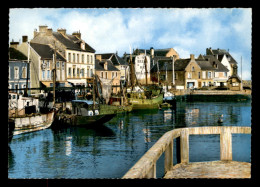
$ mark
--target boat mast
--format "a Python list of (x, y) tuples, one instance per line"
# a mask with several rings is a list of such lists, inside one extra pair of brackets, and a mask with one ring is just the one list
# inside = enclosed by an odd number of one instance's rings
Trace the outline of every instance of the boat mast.
[(30, 44), (28, 41), (28, 52), (27, 67), (26, 82), (26, 87), (24, 92), (24, 96), (27, 97), (28, 95), (28, 86), (29, 72), (29, 66), (30, 52)]
[(54, 66), (52, 72), (53, 70), (53, 108), (55, 104), (55, 98), (56, 100), (55, 96), (56, 82), (56, 45), (54, 40), (54, 58), (53, 56), (54, 60), (53, 58)]
[(95, 99), (96, 101), (95, 94), (95, 76), (93, 73), (93, 92), (92, 90), (93, 94), (92, 92), (93, 96), (93, 109), (95, 109)]
[(160, 74), (159, 69), (158, 59), (157, 62), (157, 72), (158, 84), (159, 86), (159, 72)]
[(144, 59), (145, 67), (145, 74), (146, 82), (146, 86), (148, 84), (147, 81), (147, 72), (148, 74), (147, 69), (147, 59), (145, 55), (145, 61)]

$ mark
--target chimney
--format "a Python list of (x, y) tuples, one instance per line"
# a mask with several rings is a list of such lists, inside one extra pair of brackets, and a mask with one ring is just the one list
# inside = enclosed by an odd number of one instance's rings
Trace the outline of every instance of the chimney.
[(28, 36), (22, 36), (22, 42), (25, 43), (28, 41)]
[(39, 32), (46, 33), (47, 31), (47, 27), (49, 26), (44, 25), (40, 25), (39, 28)]
[(76, 38), (81, 39), (81, 35), (80, 31), (78, 32), (73, 32), (72, 35), (78, 37)]
[(102, 56), (100, 55), (96, 55), (96, 59), (100, 61), (102, 60)]
[(191, 60), (195, 60), (194, 55), (195, 54), (190, 54), (190, 58)]
[(66, 35), (66, 29), (60, 28), (56, 30), (58, 31), (56, 32), (59, 32), (61, 34)]
[(37, 29), (35, 29), (33, 35), (34, 33), (34, 37), (36, 37), (37, 33), (38, 35)]
[(153, 59), (154, 55), (154, 50), (152, 46), (150, 49), (150, 53)]
[(47, 31), (47, 35), (50, 36), (52, 35), (52, 28), (48, 28)]
[(10, 47), (17, 49), (17, 47), (19, 44), (19, 42), (14, 42), (13, 39), (11, 43), (10, 41)]

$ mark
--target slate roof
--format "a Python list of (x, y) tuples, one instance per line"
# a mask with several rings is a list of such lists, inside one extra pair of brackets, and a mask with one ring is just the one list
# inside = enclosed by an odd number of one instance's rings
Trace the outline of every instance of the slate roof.
[[(95, 61), (95, 70), (98, 71), (121, 71), (115, 67), (111, 61), (111, 60), (108, 59), (102, 60), (101, 61), (97, 59)], [(107, 70), (104, 69), (104, 65), (106, 61), (107, 63)]]
[(104, 59), (108, 59), (112, 61), (112, 62), (115, 66), (120, 65), (128, 65), (128, 64), (124, 59), (120, 57), (115, 53), (106, 53), (102, 54), (95, 54), (97, 55), (101, 55), (101, 58)]
[[(48, 45), (35, 43), (30, 43), (30, 46), (40, 55), (42, 59), (53, 59), (54, 50)], [(58, 54), (60, 53), (56, 53), (56, 59), (58, 60), (65, 61), (67, 60), (60, 55)]]
[[(166, 55), (170, 50), (172, 48), (167, 48), (165, 49), (154, 49), (154, 56), (166, 56)], [(136, 49), (134, 52), (134, 54), (136, 54), (145, 53), (145, 49)], [(151, 54), (151, 50), (149, 49), (150, 50), (146, 50), (146, 54), (150, 55)]]
[(189, 58), (187, 59), (177, 59), (174, 63), (174, 70), (177, 71), (184, 71), (187, 66), (189, 63), (191, 59)]
[[(167, 71), (165, 70), (169, 71), (172, 71), (172, 60), (158, 60), (159, 71)], [(157, 64), (156, 64), (151, 68), (151, 72), (157, 72)]]
[(86, 43), (85, 44), (85, 50), (82, 50), (80, 46), (80, 40), (75, 36), (66, 34), (66, 36), (69, 38), (64, 37), (61, 33), (57, 32), (53, 32), (53, 36), (63, 44), (69, 49), (71, 49), (81, 51), (85, 51), (95, 53), (95, 51), (91, 46)]
[(208, 60), (213, 67), (214, 67), (214, 63), (217, 64), (217, 68), (215, 68), (215, 71), (218, 72), (227, 72), (229, 71), (218, 59), (211, 55), (204, 55), (204, 57), (203, 55), (204, 59)]
[(64, 37), (61, 33), (57, 32), (55, 32), (53, 31), (51, 36), (45, 35), (37, 35), (30, 41), (34, 43), (49, 44), (53, 44), (54, 38), (55, 38), (60, 42), (68, 49), (70, 49), (80, 51), (90, 52), (95, 53), (95, 51), (89, 44), (85, 43), (85, 50), (82, 50), (80, 46), (80, 40), (75, 36), (66, 34)]
[(21, 52), (16, 49), (12, 47), (10, 47), (9, 50), (9, 59), (25, 60), (29, 59), (28, 58), (28, 57)]
[(212, 65), (208, 60), (196, 60), (197, 64), (200, 66), (201, 70), (215, 70), (215, 69)]
[(218, 55), (218, 59), (220, 62), (225, 54), (227, 58), (230, 57), (230, 61), (228, 61), (232, 64), (237, 64), (236, 60), (231, 56), (233, 55), (230, 55), (230, 53), (224, 49), (213, 49), (211, 50), (213, 54), (214, 55)]

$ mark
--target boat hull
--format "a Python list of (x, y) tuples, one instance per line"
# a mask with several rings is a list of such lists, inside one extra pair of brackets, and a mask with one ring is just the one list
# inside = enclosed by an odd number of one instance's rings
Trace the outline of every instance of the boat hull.
[(118, 113), (131, 112), (133, 108), (133, 106), (131, 105), (122, 105), (124, 106), (118, 105), (110, 105), (100, 104), (100, 113), (103, 114), (109, 114)]
[(72, 118), (71, 123), (67, 123), (67, 125), (80, 126), (86, 126), (86, 127), (88, 126), (99, 125), (107, 122), (111, 120), (116, 114), (106, 114), (102, 115), (86, 116), (73, 116), (73, 120)]
[(15, 135), (32, 132), (42, 130), (50, 127), (51, 126), (54, 119), (54, 111), (51, 111), (51, 112), (44, 114), (37, 114), (29, 116), (20, 117), (12, 118), (10, 119), (14, 120), (15, 126), (13, 133), (13, 135)]
[(129, 101), (129, 103), (133, 105), (133, 110), (140, 109), (154, 109), (159, 108), (160, 104), (162, 104), (163, 100), (163, 94), (159, 94), (158, 96), (150, 99), (140, 98), (141, 99), (136, 98), (132, 98), (130, 97), (128, 101)]
[(9, 119), (8, 122), (8, 142), (12, 142), (11, 141), (13, 137), (13, 133), (15, 128), (15, 124), (14, 120)]

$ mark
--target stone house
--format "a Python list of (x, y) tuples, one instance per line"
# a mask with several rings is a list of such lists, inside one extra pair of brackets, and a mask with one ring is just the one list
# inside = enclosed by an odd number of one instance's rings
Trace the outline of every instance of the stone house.
[(175, 84), (174, 71), (174, 58), (172, 57), (159, 57), (161, 58), (157, 58), (157, 63), (152, 67), (151, 72), (151, 81), (155, 84), (159, 82), (161, 85), (170, 87), (169, 89)]
[[(111, 61), (116, 68), (120, 70), (120, 79), (123, 84), (126, 80), (126, 76), (128, 75), (129, 70), (129, 66), (128, 64), (123, 58), (119, 57), (117, 53), (103, 53), (105, 54), (96, 54), (95, 57), (99, 56), (99, 57), (97, 58), (102, 59), (106, 59)], [(102, 55), (100, 56), (98, 55)]]
[(101, 55), (96, 55), (95, 66), (95, 73), (99, 78), (103, 87), (106, 85), (110, 85), (112, 86), (111, 91), (112, 93), (117, 94), (120, 90), (120, 79), (121, 75), (120, 70), (116, 68), (110, 59), (102, 59)]
[(193, 54), (191, 54), (189, 59), (177, 59), (174, 63), (174, 71), (175, 77), (174, 75), (175, 81), (175, 88), (178, 89), (199, 88), (199, 83), (202, 77), (201, 72), (201, 68), (196, 61)]
[(242, 86), (241, 87), (242, 82), (240, 77), (237, 74), (237, 66), (235, 63), (233, 66), (233, 71), (232, 71), (233, 73), (229, 78), (227, 81), (227, 85), (230, 90), (235, 91), (240, 91)]
[(19, 42), (12, 42), (10, 43), (9, 54), (8, 73), (8, 89), (16, 89), (11, 92), (15, 92), (21, 94), (25, 93), (24, 92), (23, 90), (17, 90), (26, 88), (27, 75), (28, 73), (28, 88), (30, 88), (30, 63), (28, 63), (27, 57), (22, 53), (16, 49)]
[(212, 55), (203, 55), (205, 56), (200, 55), (199, 56), (196, 60), (199, 65), (201, 68), (201, 79), (200, 79), (198, 87), (211, 86), (226, 86), (226, 82), (228, 78), (227, 74), (229, 71), (217, 58)]
[(227, 73), (227, 77), (231, 77), (229, 76), (233, 75), (233, 66), (238, 64), (237, 63), (236, 60), (230, 55), (229, 51), (227, 51), (224, 49), (215, 49), (207, 48), (206, 51), (206, 55), (212, 55), (216, 57), (229, 71)]
[(34, 37), (31, 41), (31, 43), (36, 43), (52, 45), (52, 47), (56, 46), (57, 50), (61, 56), (66, 59), (66, 73), (67, 81), (75, 85), (79, 85), (86, 86), (88, 81), (92, 82), (92, 77), (95, 72), (95, 50), (89, 45), (81, 38), (81, 32), (75, 32), (71, 35), (66, 33), (66, 29), (57, 29), (57, 33), (50, 28), (45, 25), (41, 25), (38, 32), (34, 30)]
[[(34, 88), (39, 88), (44, 86), (49, 87), (53, 87), (53, 78), (52, 78), (54, 66), (54, 50), (52, 45), (48, 45), (36, 43), (28, 43), (27, 38), (27, 36), (23, 36), (23, 41), (19, 46), (18, 44), (17, 49), (27, 56), (30, 55), (31, 64), (30, 69), (31, 75), (30, 73), (31, 79), (31, 87)], [(63, 87), (68, 85), (66, 79), (66, 60), (58, 51), (56, 54), (56, 85), (59, 86)], [(40, 93), (40, 90), (31, 90), (32, 95), (33, 94)]]

